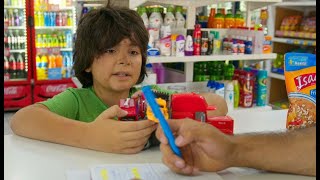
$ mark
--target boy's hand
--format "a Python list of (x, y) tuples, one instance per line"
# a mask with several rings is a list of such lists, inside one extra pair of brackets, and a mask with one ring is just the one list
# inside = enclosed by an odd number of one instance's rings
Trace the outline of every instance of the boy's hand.
[(92, 122), (88, 124), (86, 133), (85, 142), (88, 148), (106, 152), (131, 154), (139, 152), (143, 149), (149, 138), (151, 134), (157, 127), (156, 123), (147, 120), (135, 121), (119, 121), (114, 119), (114, 117), (123, 117), (127, 115), (127, 112), (121, 109), (118, 105), (114, 105), (103, 112)]

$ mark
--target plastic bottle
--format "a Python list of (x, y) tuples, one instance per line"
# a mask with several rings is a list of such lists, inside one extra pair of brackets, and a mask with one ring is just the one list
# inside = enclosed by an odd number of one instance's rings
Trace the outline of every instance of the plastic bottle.
[(176, 27), (176, 21), (175, 17), (173, 13), (174, 13), (174, 8), (173, 6), (169, 6), (167, 9), (167, 12), (164, 18), (164, 25), (168, 25), (172, 28), (170, 29), (175, 29)]
[(175, 18), (176, 20), (176, 28), (183, 28), (185, 27), (185, 23), (186, 21), (182, 13), (183, 9), (182, 10), (182, 6), (176, 6)]
[(209, 41), (208, 36), (208, 31), (201, 31), (201, 37), (202, 35), (201, 40), (201, 55), (206, 55), (208, 50), (208, 39)]
[(68, 48), (72, 48), (72, 36), (71, 31), (67, 31), (66, 36), (66, 47)]
[(253, 50), (252, 52), (253, 48), (253, 46), (252, 37), (248, 36), (250, 37), (247, 37), (247, 40), (245, 44), (245, 52), (243, 53), (248, 54), (252, 54)]
[(215, 8), (211, 8), (210, 10), (210, 14), (208, 20), (207, 27), (209, 28), (213, 28), (214, 26), (214, 22), (215, 12)]
[(14, 9), (14, 26), (21, 26), (21, 22), (20, 22), (18, 9)]
[(152, 12), (149, 18), (149, 28), (155, 28), (160, 29), (161, 25), (163, 24), (163, 20), (161, 15), (160, 13), (160, 9), (158, 8), (152, 8), (151, 12), (152, 10)]
[(221, 45), (220, 34), (217, 30), (215, 33), (214, 41), (213, 52), (213, 54), (217, 55), (215, 54), (220, 54), (221, 52)]
[(244, 25), (244, 19), (240, 10), (237, 10), (235, 17), (235, 23), (234, 27), (243, 27)]
[(17, 58), (16, 65), (16, 77), (19, 78), (25, 78), (25, 65), (23, 55), (20, 53)]
[(41, 34), (37, 34), (36, 43), (36, 48), (41, 48), (43, 45), (42, 39), (42, 35)]
[(10, 80), (10, 69), (9, 60), (7, 56), (4, 56), (4, 80)]
[(234, 92), (234, 108), (238, 108), (239, 106), (240, 92), (240, 86), (238, 80), (233, 80)]
[(183, 57), (185, 52), (185, 39), (183, 35), (178, 35), (176, 39), (176, 56), (179, 57)]
[(56, 59), (55, 55), (51, 54), (48, 56), (48, 69), (52, 68), (56, 68), (56, 60), (54, 59)]
[(234, 17), (232, 13), (232, 11), (233, 10), (229, 9), (228, 8), (227, 13), (225, 17), (225, 21), (224, 19), (225, 24), (224, 26), (225, 28), (229, 28), (234, 27), (234, 23), (235, 23)]
[(225, 88), (224, 87), (224, 83), (217, 83), (215, 93), (223, 98), (224, 98), (224, 94)]
[(214, 44), (214, 33), (213, 35), (212, 31), (210, 31), (208, 41), (208, 49), (206, 53), (206, 55), (211, 55), (213, 52), (213, 50), (214, 46), (213, 48)]
[(47, 73), (48, 65), (48, 58), (46, 54), (45, 54), (41, 56), (41, 70), (42, 68), (41, 73), (42, 71), (41, 75), (43, 75), (43, 79), (48, 79), (48, 71)]
[(234, 110), (234, 89), (233, 82), (231, 81), (227, 81), (229, 82), (226, 82), (225, 92), (224, 94), (224, 98), (227, 104), (228, 110), (228, 112), (230, 112)]
[(11, 9), (9, 9), (8, 12), (9, 24), (8, 22), (9, 26), (14, 26), (15, 25), (14, 21), (14, 17), (13, 10)]
[(257, 94), (256, 105), (259, 106), (264, 106), (266, 105), (266, 101), (267, 91), (266, 82), (268, 77), (267, 76), (267, 71), (265, 70), (258, 70), (257, 77), (258, 85), (257, 90)]
[(215, 16), (214, 21), (213, 25), (214, 23), (214, 28), (224, 28), (224, 15), (222, 14), (222, 10), (223, 9), (219, 8), (216, 15)]
[(179, 34), (172, 34), (171, 37), (171, 56), (176, 56), (176, 49), (177, 51), (176, 44), (176, 39), (178, 35)]
[(154, 72), (152, 68), (152, 64), (148, 63), (147, 65), (146, 63), (146, 72), (147, 74), (142, 84), (144, 85), (148, 85), (157, 84), (157, 74), (155, 73)]
[(67, 26), (73, 26), (73, 19), (72, 12), (68, 12), (67, 22)]
[(192, 56), (193, 54), (193, 38), (192, 40), (193, 30), (191, 29), (187, 29), (187, 35), (185, 45), (185, 56)]
[(42, 34), (42, 48), (47, 48), (48, 46), (48, 42), (47, 35), (46, 34)]
[(57, 68), (61, 68), (63, 64), (63, 58), (61, 54), (57, 54), (55, 58), (55, 63)]
[(16, 79), (17, 71), (16, 73), (17, 67), (16, 60), (13, 54), (11, 53), (10, 57), (9, 58), (9, 67), (10, 79)]
[(149, 20), (147, 15), (147, 11), (145, 7), (141, 6), (137, 8), (137, 11), (138, 13), (142, 19), (146, 28), (150, 27), (149, 26)]
[(44, 26), (44, 15), (42, 11), (38, 11), (38, 17), (37, 15), (38, 19), (38, 26)]
[(195, 27), (193, 34), (194, 41), (193, 42), (193, 55), (200, 55), (201, 53), (201, 26), (200, 24), (196, 24)]

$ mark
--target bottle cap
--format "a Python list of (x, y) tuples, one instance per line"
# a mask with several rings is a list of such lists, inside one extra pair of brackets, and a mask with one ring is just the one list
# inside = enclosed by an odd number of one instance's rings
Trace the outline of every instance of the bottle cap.
[(193, 31), (195, 30), (191, 29), (187, 29), (187, 37), (188, 35), (193, 36)]
[(176, 39), (176, 41), (182, 40), (186, 40), (185, 39), (183, 35), (178, 35)]

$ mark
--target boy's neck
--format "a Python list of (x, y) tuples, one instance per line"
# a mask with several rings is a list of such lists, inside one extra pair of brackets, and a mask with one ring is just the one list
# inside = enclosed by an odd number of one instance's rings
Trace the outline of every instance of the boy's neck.
[(128, 97), (129, 95), (129, 90), (125, 91), (118, 92), (114, 91), (108, 91), (97, 88), (96, 88), (93, 86), (94, 91), (96, 95), (100, 98), (103, 103), (109, 107), (113, 106), (114, 105), (118, 105), (120, 99), (124, 99)]

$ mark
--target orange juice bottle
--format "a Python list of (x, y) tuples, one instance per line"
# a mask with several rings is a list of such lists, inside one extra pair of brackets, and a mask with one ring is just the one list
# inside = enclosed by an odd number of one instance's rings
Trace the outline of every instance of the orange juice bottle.
[(244, 23), (244, 19), (242, 15), (240, 10), (237, 10), (235, 17), (235, 27), (244, 27), (245, 21)]
[(220, 8), (219, 8), (217, 14), (215, 15), (214, 22), (214, 28), (224, 28), (224, 17), (222, 13), (222, 9)]
[(51, 54), (50, 56), (49, 54), (48, 61), (48, 68), (56, 68), (56, 60), (55, 55)]
[(225, 17), (225, 28), (229, 28), (234, 27), (234, 23), (235, 23), (234, 17), (232, 13), (232, 11), (233, 10), (229, 9), (228, 8), (227, 13)]
[(210, 13), (208, 20), (208, 26), (207, 24), (208, 28), (213, 28), (214, 27), (213, 23), (214, 24), (215, 10), (215, 8), (211, 8)]
[(59, 55), (56, 55), (55, 62), (56, 62), (56, 66), (57, 68), (61, 68), (62, 66), (63, 58), (61, 54), (57, 54)]
[(48, 79), (48, 74), (47, 70), (48, 66), (48, 59), (46, 54), (43, 54), (41, 57), (41, 74), (40, 72), (41, 76), (42, 74), (41, 79)]

